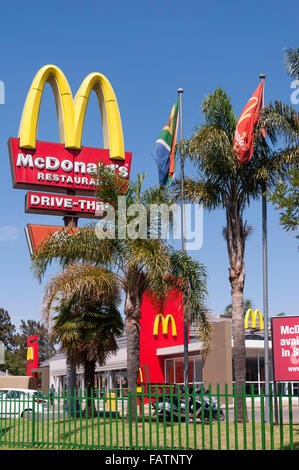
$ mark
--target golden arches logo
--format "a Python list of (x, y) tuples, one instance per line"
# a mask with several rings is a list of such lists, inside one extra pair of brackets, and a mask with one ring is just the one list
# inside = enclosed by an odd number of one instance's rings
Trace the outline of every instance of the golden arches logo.
[(244, 320), (245, 325), (245, 329), (247, 329), (249, 328), (248, 323), (249, 325), (249, 317), (251, 316), (252, 323), (251, 324), (251, 328), (256, 328), (256, 323), (257, 317), (259, 317), (260, 329), (260, 330), (264, 330), (264, 325), (263, 318), (261, 313), (258, 309), (254, 311), (252, 309), (248, 309), (245, 315), (245, 322)]
[(45, 84), (49, 83), (52, 88), (56, 104), (59, 128), (60, 142), (65, 144), (66, 149), (81, 150), (82, 135), (87, 105), (92, 91), (96, 93), (101, 113), (105, 149), (110, 149), (110, 159), (125, 160), (123, 135), (120, 114), (116, 98), (112, 86), (106, 77), (99, 73), (91, 73), (84, 79), (76, 95), (74, 101), (73, 99), (70, 87), (66, 78), (62, 71), (57, 67), (53, 65), (46, 65), (39, 70), (34, 78), (27, 96), (23, 111), (19, 130), (20, 148), (29, 149), (35, 149), (39, 112), (41, 100)]
[(33, 360), (33, 347), (29, 347), (27, 350), (27, 361), (29, 360)]
[(162, 323), (162, 330), (163, 334), (167, 334), (168, 332), (169, 322), (171, 322), (172, 330), (172, 334), (173, 336), (177, 336), (176, 324), (174, 319), (172, 315), (168, 314), (165, 319), (162, 314), (160, 314), (156, 316), (154, 324), (153, 334), (154, 336), (158, 335), (160, 320)]

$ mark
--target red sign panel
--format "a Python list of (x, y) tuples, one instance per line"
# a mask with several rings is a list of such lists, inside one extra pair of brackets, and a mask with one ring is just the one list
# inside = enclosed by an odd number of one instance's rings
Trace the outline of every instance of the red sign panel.
[(66, 230), (72, 233), (77, 231), (79, 228), (70, 228), (61, 226), (43, 225), (32, 224), (28, 224), (26, 228), (25, 227), (25, 232), (29, 249), (30, 255), (33, 255), (40, 247), (42, 242), (51, 235), (53, 235), (57, 231)]
[(10, 156), (13, 186), (15, 188), (52, 191), (62, 193), (66, 193), (70, 190), (75, 190), (77, 194), (83, 194), (90, 195), (91, 191), (95, 192), (96, 186), (96, 180), (97, 168), (99, 164), (108, 165), (117, 173), (127, 179), (129, 178), (132, 153), (125, 152), (125, 160), (113, 160), (112, 164), (109, 155), (109, 150), (84, 147), (79, 150), (66, 150), (63, 144), (36, 141), (36, 150), (19, 149), (19, 139), (15, 138), (10, 138), (8, 144)]
[(26, 196), (25, 203), (25, 213), (34, 213), (52, 215), (66, 215), (66, 214), (80, 217), (97, 218), (101, 218), (104, 213), (104, 203), (94, 198), (83, 196), (57, 195), (46, 193), (29, 192)]
[(272, 318), (272, 351), (274, 363), (274, 381), (299, 381), (299, 316), (293, 316), (291, 317), (278, 317)]
[[(140, 330), (140, 365), (148, 367), (149, 381), (152, 383), (165, 383), (165, 372), (164, 363), (165, 357), (162, 352), (168, 348), (182, 346), (184, 343), (184, 319), (182, 297), (181, 292), (173, 293), (172, 291), (165, 303), (163, 312), (157, 311), (157, 309), (153, 304), (151, 297), (145, 292), (141, 307)], [(180, 382), (180, 378), (177, 376), (177, 382)], [(167, 352), (164, 353), (167, 357)], [(177, 355), (177, 352), (172, 353)]]
[(38, 367), (38, 335), (32, 335), (34, 336), (27, 337), (27, 376), (31, 376), (35, 377), (37, 383), (38, 376), (38, 372), (32, 372), (32, 369), (37, 369)]

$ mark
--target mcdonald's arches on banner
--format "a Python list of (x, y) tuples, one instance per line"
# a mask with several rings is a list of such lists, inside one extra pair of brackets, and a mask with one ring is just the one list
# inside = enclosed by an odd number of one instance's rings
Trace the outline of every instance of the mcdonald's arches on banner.
[(172, 314), (168, 314), (165, 319), (162, 314), (158, 314), (156, 317), (154, 322), (153, 335), (158, 335), (159, 333), (159, 327), (160, 321), (162, 324), (162, 333), (166, 335), (168, 333), (169, 323), (171, 323), (172, 335), (173, 336), (177, 336), (176, 324)]
[[(39, 70), (35, 77), (29, 90), (23, 111), (19, 132), (19, 138), (10, 138), (8, 143), (10, 155), (13, 184), (15, 188), (52, 191), (65, 193), (71, 190), (81, 194), (88, 194), (96, 189), (96, 180), (97, 166), (101, 164), (110, 165), (110, 168), (125, 178), (129, 177), (131, 161), (131, 153), (125, 152), (120, 114), (114, 92), (107, 78), (98, 73), (89, 74), (82, 83), (74, 100), (68, 83), (62, 71), (57, 66), (49, 65)], [(52, 86), (56, 104), (60, 136), (60, 143), (41, 142), (36, 140), (40, 104), (45, 85), (47, 81)], [(95, 91), (97, 96), (101, 113), (104, 141), (104, 149), (89, 148), (81, 146), (83, 128), (86, 110), (91, 91)]]
[(252, 309), (248, 309), (245, 315), (244, 326), (245, 324), (245, 329), (248, 329), (249, 327), (249, 319), (251, 316), (251, 328), (253, 329), (257, 328), (257, 316), (259, 319), (259, 328), (260, 330), (264, 330), (264, 325), (263, 318), (261, 313), (258, 309), (254, 311)]
[(33, 348), (31, 347), (30, 346), (27, 350), (27, 361), (29, 360), (33, 360)]

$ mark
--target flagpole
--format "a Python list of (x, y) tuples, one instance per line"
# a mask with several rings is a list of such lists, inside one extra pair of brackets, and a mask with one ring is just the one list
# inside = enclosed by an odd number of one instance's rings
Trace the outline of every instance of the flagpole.
[[(181, 184), (181, 223), (182, 245), (182, 251), (186, 251), (185, 240), (186, 236), (185, 219), (184, 191), (184, 157), (181, 147), (180, 154), (181, 172), (180, 176)], [(185, 310), (185, 300), (183, 297), (184, 328), (184, 380), (185, 390), (189, 383), (188, 370), (188, 320)], [(178, 91), (179, 99), (179, 105), (180, 127), (180, 140), (183, 141), (183, 126), (182, 103), (182, 99), (183, 89), (179, 87)]]
[[(264, 360), (265, 382), (266, 408), (265, 406), (265, 421), (268, 425), (270, 419), (269, 412), (269, 348), (268, 325), (268, 267), (267, 244), (267, 209), (266, 192), (262, 196), (262, 234), (263, 256), (263, 301), (264, 325)], [(265, 74), (259, 74), (259, 79), (264, 80), (266, 76)]]

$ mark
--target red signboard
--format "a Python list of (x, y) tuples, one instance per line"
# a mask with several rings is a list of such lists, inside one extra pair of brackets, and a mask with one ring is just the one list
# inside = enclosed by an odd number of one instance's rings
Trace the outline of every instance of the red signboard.
[(27, 337), (27, 376), (31, 376), (35, 377), (36, 381), (36, 385), (37, 385), (38, 373), (36, 372), (32, 372), (32, 369), (38, 369), (38, 335), (35, 335)]
[(274, 381), (299, 381), (299, 316), (292, 316), (290, 317), (278, 317), (272, 318), (272, 350), (274, 365)]
[(78, 228), (72, 228), (60, 226), (30, 224), (29, 223), (25, 229), (25, 232), (29, 249), (30, 255), (33, 255), (40, 247), (42, 242), (51, 235), (57, 231), (66, 230), (72, 233), (78, 231)]
[(109, 150), (84, 147), (79, 150), (67, 150), (63, 144), (36, 141), (36, 150), (19, 149), (19, 139), (15, 138), (10, 138), (8, 144), (10, 156), (13, 186), (15, 188), (50, 191), (62, 193), (66, 193), (70, 190), (74, 191), (78, 194), (84, 194), (89, 195), (96, 190), (96, 181), (97, 167), (101, 163), (110, 167), (117, 173), (127, 179), (129, 178), (132, 153), (125, 152), (125, 160), (113, 160), (112, 164), (109, 155)]
[(52, 215), (69, 215), (81, 217), (95, 218), (99, 218), (103, 217), (105, 205), (100, 201), (94, 198), (83, 196), (57, 195), (45, 193), (30, 192), (26, 194), (25, 205), (25, 213), (34, 213)]
[[(165, 383), (165, 357), (171, 352), (166, 349), (177, 347), (183, 347), (184, 343), (184, 318), (183, 311), (182, 294), (178, 292), (177, 294), (171, 293), (165, 303), (163, 312), (158, 311), (148, 294), (144, 294), (141, 307), (140, 330), (140, 365), (148, 368), (149, 381), (152, 383)], [(171, 354), (175, 355), (179, 351), (175, 351)]]

